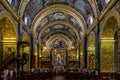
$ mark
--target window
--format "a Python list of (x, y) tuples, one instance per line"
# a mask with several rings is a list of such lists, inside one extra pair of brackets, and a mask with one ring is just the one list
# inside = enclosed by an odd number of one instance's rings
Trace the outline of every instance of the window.
[(24, 20), (25, 24), (28, 25), (28, 17), (25, 17)]
[(93, 22), (93, 17), (91, 16), (90, 15), (88, 19), (88, 23), (90, 26)]
[(12, 2), (12, 0), (8, 0), (9, 4), (13, 3)]
[(105, 0), (106, 5), (110, 0)]

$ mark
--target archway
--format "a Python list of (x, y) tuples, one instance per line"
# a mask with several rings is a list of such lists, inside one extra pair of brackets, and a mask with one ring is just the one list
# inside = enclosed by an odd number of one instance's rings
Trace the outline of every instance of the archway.
[(116, 64), (118, 63), (116, 61), (118, 60), (117, 55), (118, 57), (118, 53), (116, 53), (115, 48), (116, 45), (115, 44), (116, 40), (114, 36), (115, 36), (115, 32), (118, 25), (117, 19), (113, 16), (110, 16), (106, 21), (104, 25), (104, 26), (101, 37), (101, 70), (102, 72), (113, 71), (118, 70), (114, 68), (116, 67), (117, 68)]
[[(0, 21), (0, 29), (2, 34), (0, 34), (0, 35), (2, 39), (1, 38), (2, 48), (1, 46), (2, 52), (2, 60), (3, 62), (11, 53), (16, 52), (16, 43), (17, 37), (16, 39), (16, 34), (13, 23), (12, 24), (12, 20), (7, 17), (2, 17)], [(8, 56), (6, 56), (7, 54)]]

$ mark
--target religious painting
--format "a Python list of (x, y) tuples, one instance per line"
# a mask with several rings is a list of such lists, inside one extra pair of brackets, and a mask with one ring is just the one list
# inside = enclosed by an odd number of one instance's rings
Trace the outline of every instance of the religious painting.
[(50, 19), (50, 20), (54, 21), (55, 20), (63, 20), (67, 17), (66, 16), (65, 14), (61, 12), (56, 12), (58, 13), (54, 13), (49, 15)]
[[(29, 21), (32, 21), (33, 19), (39, 11), (43, 8), (42, 1), (43, 0), (30, 0), (29, 5), (26, 6), (26, 9), (24, 13), (28, 16), (29, 16), (31, 20)], [(31, 23), (32, 22), (30, 22), (30, 23)]]
[(57, 65), (61, 66), (66, 65), (66, 50), (62, 48), (57, 48), (59, 49), (53, 49), (52, 52), (52, 65)]
[(44, 48), (41, 55), (42, 61), (50, 61), (50, 50), (46, 48)]
[(89, 52), (88, 55), (89, 53), (88, 58), (88, 62), (89, 68), (90, 70), (94, 70), (95, 68), (95, 53), (93, 52)]
[(66, 44), (63, 40), (59, 39), (55, 39), (57, 40), (53, 41), (52, 47), (55, 48), (62, 48), (66, 47)]
[(56, 25), (52, 28), (57, 29), (64, 29), (64, 26), (59, 24)]
[(74, 7), (83, 15), (86, 20), (88, 16), (91, 12), (90, 13), (91, 10), (89, 6), (90, 6), (88, 1), (86, 0), (76, 0), (75, 4), (74, 2)]
[(79, 33), (81, 30), (81, 28), (77, 20), (71, 16), (70, 17), (70, 22), (73, 26), (74, 24), (74, 26)]
[(21, 0), (7, 0), (13, 9), (16, 13), (18, 12)]
[(40, 21), (39, 26), (42, 27), (47, 23), (48, 23), (48, 18), (46, 17), (44, 18)]
[(70, 49), (72, 50), (68, 50), (67, 57), (68, 57), (68, 61), (77, 61), (77, 51), (76, 53), (75, 49)]

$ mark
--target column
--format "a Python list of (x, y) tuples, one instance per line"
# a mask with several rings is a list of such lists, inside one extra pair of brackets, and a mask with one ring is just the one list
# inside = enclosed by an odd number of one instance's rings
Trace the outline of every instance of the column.
[(96, 26), (96, 35), (95, 39), (96, 37), (95, 48), (96, 58), (95, 62), (96, 66), (96, 70), (97, 70), (99, 74), (100, 70), (100, 45), (99, 32), (100, 31), (99, 28), (99, 22)]
[(80, 68), (81, 63), (80, 65), (81, 62), (80, 59), (80, 45), (79, 43), (78, 50), (78, 67)]
[(120, 54), (119, 51), (119, 46), (118, 35), (118, 31), (116, 31), (115, 34), (115, 38), (114, 51), (114, 66), (115, 64), (114, 68), (115, 66), (115, 71), (118, 72), (120, 68), (119, 67), (119, 58)]
[(39, 48), (39, 44), (37, 44), (37, 67), (38, 69), (40, 65), (39, 61), (40, 59), (39, 54), (40, 56)]
[(39, 54), (40, 52), (39, 57), (39, 68), (41, 68), (41, 67), (42, 63), (41, 65), (42, 61), (42, 55), (41, 57), (42, 53), (42, 45), (39, 49)]
[(30, 37), (30, 70), (32, 67), (32, 62), (34, 54), (34, 42), (32, 41), (34, 41), (32, 37)]
[(83, 47), (84, 45), (83, 50), (83, 59), (84, 63), (83, 64), (83, 68), (87, 68), (87, 37), (84, 37), (84, 42)]
[(18, 23), (18, 36), (17, 49), (17, 69), (18, 71), (22, 71), (23, 67), (22, 69), (22, 59), (20, 58), (20, 54), (19, 49), (20, 51), (20, 45), (19, 47), (20, 43), (18, 43), (22, 40), (21, 37), (21, 31), (22, 25), (21, 27), (20, 23)]

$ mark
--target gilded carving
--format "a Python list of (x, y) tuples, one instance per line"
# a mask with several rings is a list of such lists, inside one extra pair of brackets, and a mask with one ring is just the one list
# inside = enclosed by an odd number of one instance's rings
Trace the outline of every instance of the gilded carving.
[(95, 68), (95, 53), (93, 52), (94, 53), (89, 53), (89, 69), (94, 70)]
[(3, 17), (0, 21), (0, 23), (1, 27), (0, 27), (2, 30), (3, 34), (6, 34), (3, 36), (3, 40), (5, 38), (15, 38), (16, 36), (15, 37), (15, 32), (12, 24), (8, 18), (7, 17)]
[(112, 44), (107, 46), (107, 43), (106, 46), (102, 46), (101, 53), (101, 71), (113, 71), (114, 69), (114, 50), (113, 52), (114, 48), (114, 44), (113, 46)]

